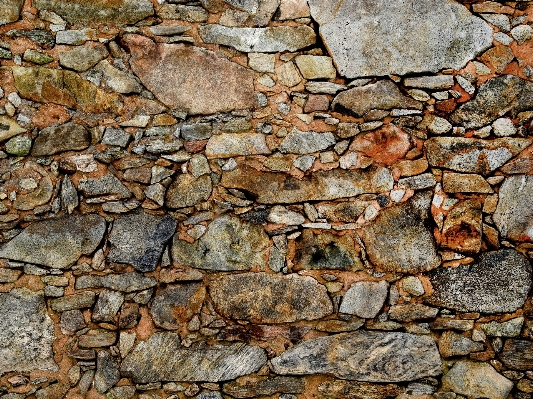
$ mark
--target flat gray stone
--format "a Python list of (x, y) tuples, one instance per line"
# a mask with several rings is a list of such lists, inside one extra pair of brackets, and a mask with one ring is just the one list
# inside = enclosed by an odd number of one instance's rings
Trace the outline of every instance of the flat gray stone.
[(33, 292), (26, 288), (16, 288), (7, 293), (0, 293), (0, 317), (2, 324), (0, 331), (0, 375), (13, 371), (30, 373), (35, 370), (60, 371), (53, 359), (54, 324), (47, 312), (43, 291)]
[(131, 93), (141, 93), (142, 87), (138, 81), (131, 73), (127, 73), (111, 65), (107, 60), (102, 60), (97, 66), (97, 70), (101, 71), (105, 82), (108, 87), (118, 93), (126, 94)]
[(213, 24), (199, 26), (198, 30), (201, 38), (206, 43), (210, 43), (219, 44), (232, 47), (242, 52), (254, 52), (273, 53), (287, 51), (296, 51), (316, 43), (316, 35), (311, 27), (305, 26), (291, 27), (285, 26), (261, 28), (243, 28), (229, 27)]
[(299, 344), (271, 360), (272, 370), (277, 374), (286, 375), (332, 374), (339, 378), (350, 380), (373, 382), (395, 382), (410, 381), (431, 376), (437, 376), (441, 374), (441, 359), (436, 345), (431, 337), (397, 332), (381, 332), (358, 331), (351, 333), (346, 333), (312, 339)]
[(493, 321), (486, 323), (479, 324), (481, 329), (487, 336), (506, 337), (519, 337), (524, 321), (524, 317), (516, 317), (504, 322), (499, 322)]
[(435, 76), (424, 76), (408, 78), (404, 79), (404, 86), (424, 89), (437, 90), (448, 89), (454, 86), (454, 80), (453, 75), (439, 75)]
[(80, 72), (86, 71), (94, 66), (99, 62), (107, 57), (109, 54), (105, 46), (101, 45), (102, 44), (93, 46), (87, 45), (75, 47), (71, 50), (66, 51), (59, 53), (59, 62), (61, 66)]
[(269, 240), (262, 226), (243, 221), (238, 218), (224, 215), (211, 222), (205, 234), (192, 244), (182, 240), (175, 236), (172, 247), (172, 258), (181, 265), (210, 270), (219, 271), (248, 270), (254, 267), (262, 268), (266, 266), (266, 250), (269, 245)]
[(372, 318), (376, 317), (383, 306), (388, 294), (388, 285), (386, 281), (374, 282), (362, 281), (353, 283), (347, 291), (343, 298), (342, 302), (339, 308), (339, 313), (352, 314), (362, 318)]
[(54, 299), (50, 301), (50, 305), (52, 309), (57, 312), (61, 312), (73, 310), (77, 309), (90, 308), (95, 302), (96, 298), (96, 294), (91, 291), (84, 291), (70, 295), (68, 295)]
[(344, 2), (337, 0), (310, 0), (311, 16), (320, 24), (320, 33), (341, 74), (349, 78), (364, 76), (404, 75), (409, 73), (434, 72), (449, 68), (459, 70), (478, 54), (492, 46), (492, 28), (480, 18), (474, 16), (461, 4), (454, 2), (442, 2), (438, 0), (408, 0), (403, 2), (393, 3), (383, 0), (362, 3)]
[(259, 133), (223, 133), (211, 137), (208, 142), (206, 148), (205, 153), (208, 158), (228, 158), (237, 156), (260, 155), (269, 155), (271, 152), (266, 142), (266, 135)]
[(321, 285), (313, 277), (290, 274), (285, 276), (262, 273), (241, 273), (222, 276), (214, 278), (209, 284), (209, 292), (214, 305), (218, 312), (225, 317), (237, 320), (244, 320), (254, 323), (284, 323), (305, 320), (315, 320), (329, 315), (334, 311), (325, 286)]
[(86, 149), (91, 144), (89, 131), (83, 126), (75, 123), (67, 123), (62, 125), (49, 127), (42, 130), (36, 139), (32, 150), (31, 155), (36, 157), (53, 155), (61, 152), (70, 151), (77, 151)]
[(127, 272), (129, 273), (117, 274), (109, 274), (104, 276), (94, 275), (85, 275), (81, 276), (76, 279), (75, 287), (77, 290), (91, 288), (105, 288), (128, 293), (138, 291), (149, 289), (157, 285), (157, 280), (153, 277), (146, 277), (139, 273), (135, 272)]
[(100, 350), (97, 355), (96, 371), (94, 378), (94, 385), (96, 389), (99, 393), (105, 393), (112, 387), (120, 380), (120, 374), (118, 362), (110, 353), (104, 350)]
[(494, 214), (493, 219), (502, 237), (516, 241), (529, 241), (533, 240), (533, 195), (533, 176), (521, 175), (507, 177), (500, 188), (498, 195), (498, 203)]
[(219, 345), (207, 345), (203, 343), (197, 343), (187, 348), (180, 345), (179, 335), (171, 332), (156, 332), (147, 341), (142, 341), (122, 360), (121, 369), (121, 376), (131, 378), (137, 383), (145, 383), (163, 381), (185, 381), (216, 382), (231, 380), (241, 376), (256, 372), (267, 362), (267, 356), (262, 348), (255, 346), (249, 346), (243, 343), (236, 343), (225, 346)]
[(334, 135), (330, 132), (319, 133), (311, 131), (300, 131), (294, 128), (282, 141), (279, 146), (279, 150), (283, 153), (308, 154), (324, 150), (335, 144), (336, 142)]
[(511, 313), (523, 306), (532, 283), (530, 261), (514, 249), (504, 249), (499, 251), (487, 252), (481, 255), (478, 263), (451, 268), (440, 268), (432, 271), (429, 275), (434, 291), (433, 295), (426, 299), (427, 302), (434, 305), (465, 312), (502, 313)]
[(95, 322), (113, 322), (116, 315), (124, 302), (124, 295), (119, 292), (108, 290), (104, 290), (99, 293), (97, 301), (92, 313), (92, 320)]
[(138, 212), (118, 218), (114, 223), (109, 239), (111, 249), (107, 257), (108, 261), (122, 263), (130, 264), (137, 270), (143, 272), (154, 271), (161, 257), (165, 245), (173, 235), (176, 229), (177, 223), (176, 219), (168, 215), (162, 217), (153, 215), (143, 212)]
[(113, 194), (119, 195), (123, 198), (129, 198), (133, 195), (129, 190), (117, 177), (110, 173), (96, 178), (87, 177), (80, 179), (78, 183), (78, 188), (85, 196), (95, 196)]
[(82, 254), (88, 255), (92, 253), (101, 241), (106, 229), (105, 219), (100, 216), (91, 213), (90, 215), (72, 215), (33, 223), (7, 243), (0, 248), (0, 257), (4, 258), (62, 269), (72, 266)]
[(3, 2), (0, 11), (0, 25), (2, 25), (13, 22), (18, 21), (20, 14), (24, 1), (25, 0), (8, 0)]
[(159, 327), (170, 330), (175, 330), (181, 328), (191, 319), (193, 315), (199, 312), (205, 295), (205, 291), (202, 284), (197, 282), (170, 285), (158, 290), (150, 306), (150, 313), (155, 324)]

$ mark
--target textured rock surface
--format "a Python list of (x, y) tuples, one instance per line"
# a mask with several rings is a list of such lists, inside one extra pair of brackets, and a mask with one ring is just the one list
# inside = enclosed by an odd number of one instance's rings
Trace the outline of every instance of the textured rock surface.
[(73, 123), (67, 123), (67, 124), (49, 128), (43, 129), (37, 138), (31, 154), (34, 156), (40, 156), (53, 155), (61, 152), (83, 150), (90, 145), (90, 134), (84, 126)]
[(530, 194), (533, 189), (533, 178), (529, 176), (518, 175), (509, 177), (505, 180), (500, 189), (498, 205), (494, 214), (494, 220), (499, 231), (502, 236), (511, 239), (518, 241), (529, 241), (533, 240), (533, 200)]
[(18, 20), (23, 3), (23, 0), (8, 0), (3, 3), (0, 12), (0, 25), (2, 25), (13, 22)]
[(205, 291), (201, 289), (202, 285), (199, 283), (190, 283), (174, 285), (170, 285), (158, 291), (154, 297), (150, 309), (151, 314), (155, 324), (160, 327), (171, 330), (178, 329), (194, 315), (199, 309), (204, 298)]

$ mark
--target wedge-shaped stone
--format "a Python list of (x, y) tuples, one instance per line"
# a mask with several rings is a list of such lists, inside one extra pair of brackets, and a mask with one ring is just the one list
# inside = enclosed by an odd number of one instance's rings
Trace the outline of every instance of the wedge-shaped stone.
[(213, 24), (200, 26), (198, 29), (200, 36), (205, 43), (211, 43), (234, 47), (236, 49), (243, 52), (254, 52), (273, 53), (287, 51), (296, 51), (316, 43), (316, 35), (311, 27), (305, 26), (291, 27), (285, 26), (261, 28), (245, 28), (229, 27)]
[(106, 229), (105, 219), (100, 216), (92, 214), (88, 215), (72, 215), (33, 223), (0, 249), (0, 257), (62, 269), (67, 268), (74, 264), (82, 254), (91, 254), (101, 241)]
[(4, 141), (12, 137), (25, 132), (26, 130), (19, 125), (16, 120), (4, 115), (0, 115), (0, 141)]
[(32, 156), (44, 156), (53, 155), (61, 152), (73, 150), (82, 150), (86, 148), (90, 145), (90, 134), (84, 126), (74, 123), (69, 123), (59, 126), (53, 126), (43, 129), (37, 137), (32, 150)]
[(142, 272), (154, 271), (160, 259), (166, 242), (172, 237), (176, 229), (177, 223), (176, 219), (168, 215), (162, 217), (149, 214), (141, 211), (118, 218), (114, 223), (109, 239), (111, 245), (111, 249), (107, 257), (108, 261), (130, 264), (136, 269)]
[(528, 259), (514, 249), (504, 249), (499, 251), (487, 252), (480, 256), (479, 262), (472, 265), (459, 266), (458, 268), (442, 268), (432, 271), (429, 276), (435, 293), (425, 301), (431, 304), (465, 312), (479, 312), (490, 313), (513, 312), (522, 306), (525, 302), (532, 283), (532, 270)]
[(257, 197), (256, 201), (264, 204), (293, 203), (310, 201), (329, 200), (355, 196), (365, 193), (377, 193), (389, 191), (393, 188), (393, 178), (388, 169), (380, 167), (371, 168), (367, 170), (341, 170), (319, 171), (303, 178), (301, 180), (286, 174), (269, 172), (260, 172), (248, 166), (241, 166), (231, 171), (223, 173), (221, 185), (227, 188), (235, 188), (247, 191)]
[(59, 370), (53, 358), (52, 345), (54, 341), (54, 323), (48, 315), (43, 291), (35, 292), (25, 288), (16, 288), (7, 293), (0, 293), (0, 317), (2, 324), (0, 331), (0, 376), (10, 371), (25, 372), (31, 372), (35, 370), (57, 371)]
[(381, 76), (393, 74), (403, 75), (415, 72), (435, 72), (448, 68), (459, 69), (478, 54), (492, 45), (492, 28), (481, 19), (472, 15), (465, 7), (454, 1), (424, 0), (410, 0), (392, 3), (384, 0), (357, 2), (344, 2), (337, 0), (310, 0), (311, 16), (320, 24), (320, 33), (341, 74), (349, 78), (360, 76)]
[(0, 9), (0, 25), (2, 25), (13, 22), (18, 21), (20, 14), (24, 1), (25, 0), (4, 0)]
[(181, 109), (191, 114), (209, 114), (253, 107), (254, 103), (253, 72), (210, 51), (181, 44), (157, 44), (145, 37), (137, 35), (129, 35), (122, 39), (132, 54), (131, 64), (132, 70), (140, 79), (143, 84), (162, 102), (169, 107)]
[(137, 383), (144, 383), (164, 381), (188, 381), (217, 382), (231, 380), (241, 376), (256, 372), (267, 362), (265, 351), (259, 347), (238, 343), (226, 346), (218, 345), (194, 344), (188, 348), (181, 346), (178, 334), (167, 332), (156, 332), (148, 340), (140, 342), (121, 363), (121, 376), (131, 378)]
[(505, 180), (500, 189), (498, 194), (499, 198), (496, 210), (493, 216), (494, 221), (500, 233), (503, 237), (517, 241), (533, 241), (533, 176), (518, 175), (509, 177)]
[(34, 0), (32, 5), (39, 10), (47, 10), (55, 12), (73, 24), (79, 23), (126, 24), (133, 24), (153, 14), (154, 12), (153, 4), (148, 0), (119, 0), (100, 2), (95, 2), (83, 0)]
[(214, 279), (209, 283), (209, 292), (215, 307), (223, 316), (237, 320), (245, 320), (254, 323), (280, 323), (293, 322), (301, 320), (315, 320), (329, 315), (334, 311), (325, 286), (321, 285), (311, 277), (292, 274), (286, 276), (261, 273), (228, 274)]
[(297, 345), (271, 360), (274, 373), (284, 375), (332, 374), (339, 378), (350, 380), (373, 382), (393, 382), (410, 381), (431, 376), (441, 375), (441, 359), (436, 345), (431, 337), (404, 333), (394, 332), (385, 333), (381, 332), (358, 331), (353, 333), (346, 333), (309, 340)]
[(432, 233), (429, 227), (430, 208), (432, 193), (427, 191), (418, 193), (408, 201), (382, 210), (372, 224), (361, 230), (361, 234), (366, 248), (367, 254), (371, 262), (380, 269), (395, 272), (407, 272), (414, 273), (434, 269), (440, 265), (440, 258), (437, 253)]
[(153, 277), (146, 277), (139, 273), (135, 272), (128, 272), (130, 273), (116, 274), (109, 274), (104, 276), (96, 275), (85, 275), (81, 276), (76, 279), (75, 288), (77, 290), (91, 288), (105, 288), (128, 293), (131, 292), (145, 290), (153, 287), (157, 285), (157, 280)]

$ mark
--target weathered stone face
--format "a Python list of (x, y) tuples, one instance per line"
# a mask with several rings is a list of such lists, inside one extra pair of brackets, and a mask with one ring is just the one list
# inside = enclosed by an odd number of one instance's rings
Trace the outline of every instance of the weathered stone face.
[(198, 312), (204, 299), (205, 291), (201, 283), (194, 282), (167, 286), (163, 289), (158, 290), (150, 307), (150, 313), (156, 325), (169, 330), (179, 329)]
[(2, 7), (0, 10), (0, 25), (2, 25), (16, 21), (19, 17), (24, 1), (22, 0), (10, 0), (3, 2)]
[(84, 126), (73, 123), (69, 123), (55, 127), (46, 128), (42, 130), (36, 140), (32, 153), (33, 156), (38, 156), (53, 155), (62, 152), (72, 150), (82, 150), (86, 148), (90, 145), (90, 134)]
[(533, 188), (533, 178), (530, 176), (518, 175), (509, 177), (505, 180), (500, 189), (498, 204), (494, 216), (494, 220), (499, 231), (502, 236), (517, 241), (533, 241), (533, 198), (531, 195)]

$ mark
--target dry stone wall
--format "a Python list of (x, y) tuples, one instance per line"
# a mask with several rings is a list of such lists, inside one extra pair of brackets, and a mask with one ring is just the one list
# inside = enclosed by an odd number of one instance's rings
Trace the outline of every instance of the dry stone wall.
[(533, 209), (533, 3), (528, 1), (437, 0), (373, 1), (311, 0), (0, 0), (0, 399), (212, 399), (255, 398), (296, 399), (464, 399), (531, 399), (533, 391), (533, 304), (532, 299)]

